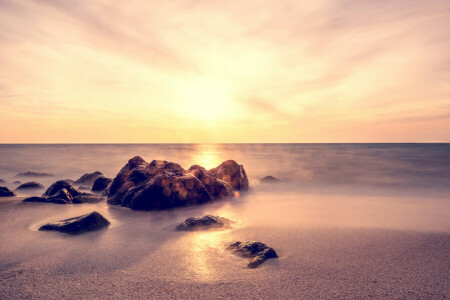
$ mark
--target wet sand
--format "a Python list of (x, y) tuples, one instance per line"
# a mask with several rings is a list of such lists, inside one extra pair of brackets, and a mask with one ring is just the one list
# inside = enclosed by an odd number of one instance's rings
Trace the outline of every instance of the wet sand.
[[(267, 197), (265, 192), (254, 192), (248, 196), (198, 207), (159, 212), (140, 212), (118, 207), (110, 207), (106, 203), (83, 205), (20, 204), (20, 197), (0, 199), (0, 299), (134, 298), (170, 299), (205, 298), (242, 298), (287, 299), (310, 298), (443, 299), (449, 297), (450, 237), (447, 218), (448, 206), (438, 203), (434, 211), (429, 204), (416, 204), (410, 199), (402, 205), (400, 200), (393, 204), (392, 199), (378, 198), (364, 200), (348, 197), (333, 205), (338, 200), (330, 196), (306, 195), (280, 195), (279, 204), (273, 205), (274, 194)], [(36, 230), (42, 223), (78, 215), (96, 209), (112, 222), (110, 228), (78, 236), (70, 236), (53, 232), (40, 232)], [(224, 243), (237, 240), (259, 240), (275, 248), (280, 259), (271, 259), (256, 269), (246, 269), (246, 260), (232, 255), (224, 249)], [(194, 232), (174, 232), (173, 227), (186, 218), (210, 212), (236, 220), (233, 230)]]

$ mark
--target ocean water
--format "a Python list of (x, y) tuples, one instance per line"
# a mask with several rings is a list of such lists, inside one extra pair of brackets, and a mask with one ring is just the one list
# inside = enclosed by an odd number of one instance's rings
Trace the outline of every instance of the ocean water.
[[(310, 298), (447, 298), (450, 232), (450, 144), (133, 144), (109, 145), (0, 145), (0, 176), (6, 183), (2, 184), (14, 189), (14, 181), (36, 180), (47, 186), (59, 179), (76, 179), (85, 173), (98, 170), (113, 178), (131, 157), (139, 155), (148, 161), (159, 159), (177, 162), (186, 168), (196, 163), (211, 168), (230, 158), (244, 165), (249, 178), (251, 189), (237, 197), (197, 206), (178, 208), (166, 211), (134, 211), (127, 208), (108, 205), (105, 201), (95, 204), (65, 205), (34, 203), (21, 204), (24, 194), (18, 193), (18, 197), (0, 198), (0, 299), (27, 298), (43, 299), (56, 298), (149, 298), (156, 299), (179, 298), (280, 298), (287, 299)], [(111, 222), (110, 228), (77, 236), (37, 231), (41, 225), (95, 211), (99, 212)], [(231, 255), (225, 248), (227, 242), (254, 240), (268, 244), (277, 251), (279, 258), (269, 260), (257, 269), (246, 269), (246, 259)], [(216, 231), (176, 232), (173, 228), (187, 218), (211, 213), (234, 221), (231, 229)], [(55, 177), (27, 179), (14, 177), (18, 173), (27, 171), (53, 173)], [(264, 184), (259, 180), (269, 174), (282, 180), (276, 184)]]
[(304, 191), (310, 190), (319, 191), (377, 193), (383, 192), (395, 194), (422, 195), (448, 195), (450, 191), (450, 144), (114, 144), (10, 145), (2, 144), (0, 148), (0, 177), (10, 185), (16, 180), (15, 175), (20, 172), (31, 171), (43, 172), (55, 174), (55, 178), (41, 178), (42, 183), (49, 184), (56, 179), (76, 179), (85, 173), (98, 170), (110, 177), (114, 177), (124, 164), (132, 157), (138, 155), (149, 161), (156, 159), (176, 162), (187, 169), (190, 165), (198, 164), (211, 169), (227, 159), (233, 159), (244, 166), (249, 177), (251, 186), (258, 186), (260, 178), (271, 175), (282, 180), (286, 189), (294, 188)]

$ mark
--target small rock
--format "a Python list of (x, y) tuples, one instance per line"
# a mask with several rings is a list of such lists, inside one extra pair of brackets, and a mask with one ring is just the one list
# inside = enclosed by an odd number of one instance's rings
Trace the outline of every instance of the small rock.
[(16, 195), (15, 193), (8, 188), (6, 187), (0, 187), (0, 197), (12, 197)]
[(260, 182), (263, 183), (273, 183), (281, 181), (277, 178), (269, 175), (270, 176), (265, 176), (264, 178), (260, 179)]
[(37, 202), (46, 203), (47, 201), (47, 197), (43, 197), (33, 196), (34, 197), (25, 198), (22, 202), (26, 203), (31, 202)]
[(0, 179), (0, 183), (6, 183), (6, 181), (2, 179)]
[(43, 196), (52, 196), (58, 193), (60, 190), (65, 189), (69, 192), (72, 196), (73, 197), (79, 194), (79, 193), (69, 182), (64, 180), (61, 180), (54, 183), (44, 192)]
[(87, 173), (80, 177), (79, 179), (75, 180), (74, 184), (83, 184), (87, 185), (92, 186), (95, 181), (98, 177), (103, 176), (103, 173), (99, 171), (96, 171), (92, 173)]
[(68, 191), (68, 190), (64, 188), (60, 190), (57, 193), (52, 196), (48, 197), (46, 202), (50, 203), (63, 204), (68, 204), (72, 203), (74, 198), (73, 197)]
[(234, 254), (238, 255), (242, 257), (251, 258), (247, 266), (250, 268), (256, 268), (266, 260), (272, 258), (276, 258), (278, 257), (274, 249), (269, 247), (263, 243), (250, 241), (245, 242), (241, 242), (237, 241), (228, 245), (227, 248), (228, 250), (232, 250)]
[(112, 179), (111, 178), (107, 178), (103, 176), (99, 176), (94, 182), (92, 187), (92, 191), (97, 192), (101, 192), (103, 191), (109, 186), (112, 181)]
[(16, 192), (18, 190), (30, 190), (41, 189), (45, 189), (45, 187), (41, 184), (37, 182), (28, 182), (23, 184), (22, 184), (16, 188)]
[(201, 217), (195, 217), (186, 219), (184, 223), (177, 225), (175, 229), (178, 231), (185, 231), (203, 229), (219, 228), (224, 227), (230, 227), (231, 221), (225, 218), (220, 217), (218, 216), (206, 215)]
[(21, 181), (14, 181), (13, 184), (17, 184), (18, 185), (22, 184)]
[(37, 172), (34, 172), (28, 171), (26, 172), (17, 174), (16, 177), (52, 177), (55, 175), (53, 174)]
[(100, 214), (94, 210), (92, 213), (68, 219), (64, 220), (54, 223), (50, 223), (43, 226), (38, 229), (41, 231), (46, 231), (53, 230), (75, 235), (90, 231), (97, 230), (104, 227), (109, 226), (110, 222)]

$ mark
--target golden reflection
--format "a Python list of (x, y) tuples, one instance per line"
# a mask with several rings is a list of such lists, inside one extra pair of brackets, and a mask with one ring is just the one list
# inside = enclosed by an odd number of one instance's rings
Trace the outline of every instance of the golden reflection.
[(223, 251), (223, 246), (224, 236), (231, 230), (227, 230), (223, 231), (199, 232), (192, 235), (190, 251), (191, 263), (191, 270), (195, 275), (195, 277), (199, 280), (205, 281), (214, 280), (215, 276), (217, 273), (217, 262), (215, 265), (217, 258)]
[(207, 169), (215, 168), (223, 162), (223, 158), (218, 149), (219, 145), (213, 144), (198, 144), (195, 149), (193, 153), (191, 160), (191, 165), (199, 165)]

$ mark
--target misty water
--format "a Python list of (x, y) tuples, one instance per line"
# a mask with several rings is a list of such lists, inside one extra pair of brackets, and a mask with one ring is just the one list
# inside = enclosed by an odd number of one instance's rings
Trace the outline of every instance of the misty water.
[[(47, 186), (59, 179), (76, 179), (87, 172), (100, 171), (113, 178), (131, 157), (138, 155), (148, 161), (155, 159), (177, 162), (186, 169), (195, 163), (210, 169), (230, 158), (245, 166), (251, 189), (237, 197), (200, 206), (152, 212), (135, 211), (102, 203), (77, 205), (31, 204), (20, 204), (25, 194), (0, 200), (1, 261), (0, 272), (24, 267), (45, 282), (45, 276), (61, 276), (67, 281), (74, 276), (91, 279), (92, 274), (106, 275), (123, 282), (137, 277), (160, 282), (198, 282), (243, 284), (250, 279), (257, 283), (264, 276), (274, 276), (275, 269), (278, 284), (295, 280), (316, 268), (326, 268), (318, 262), (317, 251), (337, 262), (345, 252), (335, 251), (349, 244), (375, 252), (373, 245), (380, 242), (387, 251), (397, 251), (395, 241), (403, 239), (399, 232), (408, 232), (413, 240), (421, 239), (423, 233), (441, 234), (450, 232), (450, 144), (129, 144), (109, 145), (0, 145), (0, 176), (12, 190), (18, 186), (14, 181), (37, 181)], [(42, 224), (87, 213), (95, 210), (111, 221), (109, 229), (74, 237), (62, 234), (36, 231)], [(258, 271), (246, 269), (246, 260), (229, 254), (224, 248), (225, 243), (238, 240), (258, 240), (275, 248), (281, 258), (267, 261)], [(179, 233), (172, 229), (186, 218), (203, 214), (221, 215), (234, 221), (233, 228), (222, 231)], [(15, 178), (16, 174), (27, 171), (53, 173), (55, 177), (35, 178)], [(366, 280), (386, 272), (383, 268), (369, 272), (364, 268), (351, 275)], [(281, 180), (277, 183), (261, 183), (259, 179), (269, 174)], [(345, 250), (352, 260), (364, 260), (358, 253)], [(82, 288), (75, 285), (69, 288), (76, 290)]]

